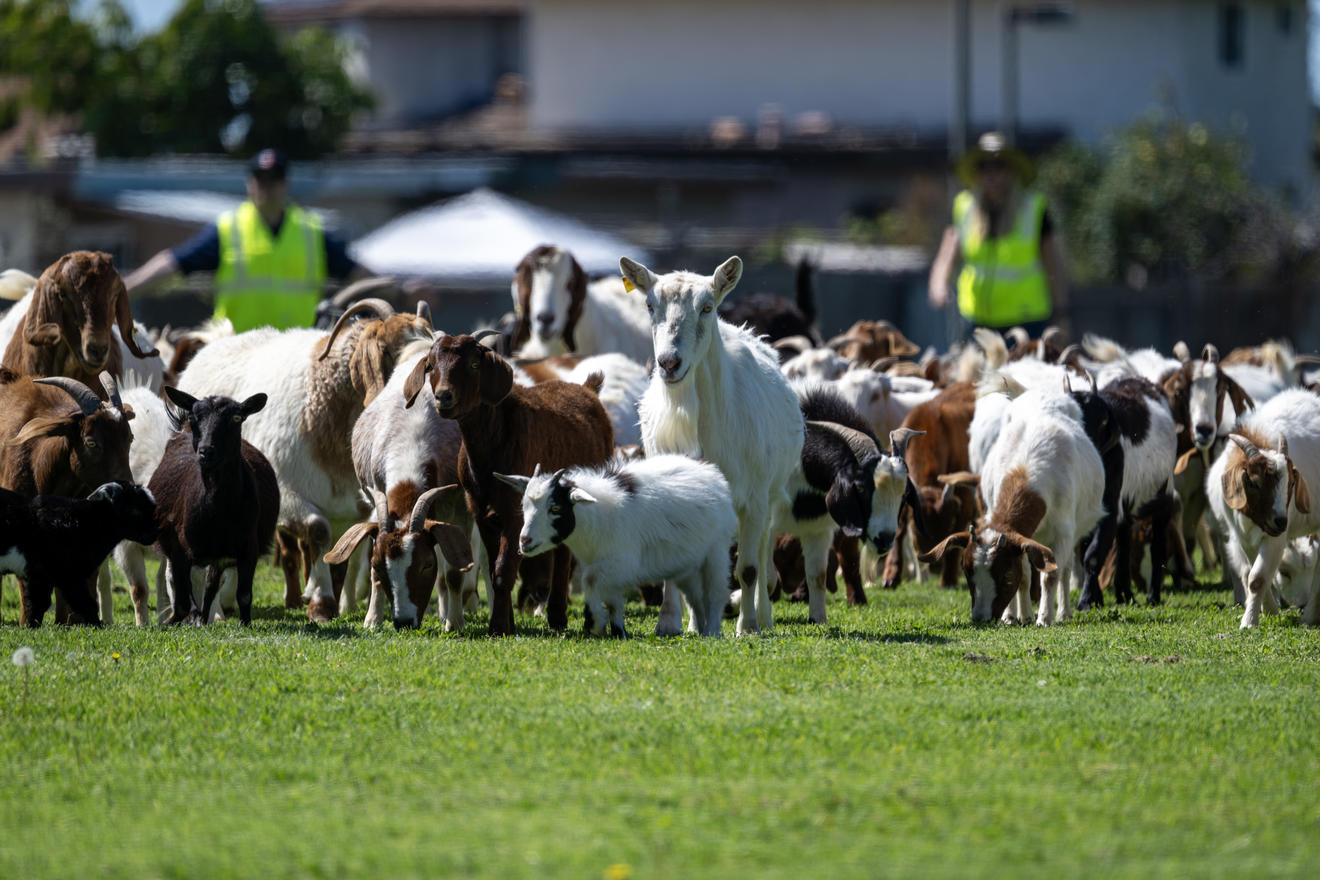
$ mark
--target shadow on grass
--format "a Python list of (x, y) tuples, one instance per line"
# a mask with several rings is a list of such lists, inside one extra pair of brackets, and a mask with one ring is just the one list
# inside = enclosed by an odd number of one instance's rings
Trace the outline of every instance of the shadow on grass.
[(879, 633), (854, 631), (845, 632), (835, 629), (821, 633), (823, 637), (830, 640), (847, 640), (871, 643), (924, 644), (940, 645), (947, 644), (951, 641), (948, 637), (929, 633), (908, 631)]

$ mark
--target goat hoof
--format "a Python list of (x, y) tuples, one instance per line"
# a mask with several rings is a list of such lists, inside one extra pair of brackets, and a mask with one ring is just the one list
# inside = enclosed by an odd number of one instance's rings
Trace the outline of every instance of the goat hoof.
[(304, 606), (304, 602), (301, 596), (290, 596), (286, 595), (285, 600), (285, 609), (301, 610)]
[(825, 625), (826, 621), (822, 619), (818, 619), (814, 617), (809, 617), (809, 623), (813, 625)]
[(338, 615), (338, 604), (331, 598), (318, 598), (312, 600), (307, 607), (307, 616), (310, 622), (325, 623), (334, 620)]

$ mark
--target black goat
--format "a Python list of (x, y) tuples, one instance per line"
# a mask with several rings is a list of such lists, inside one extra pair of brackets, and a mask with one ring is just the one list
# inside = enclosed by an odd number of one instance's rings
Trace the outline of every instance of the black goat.
[(804, 259), (798, 263), (795, 277), (796, 303), (772, 294), (756, 293), (726, 304), (719, 309), (721, 319), (736, 325), (746, 324), (759, 336), (766, 336), (771, 342), (795, 336), (805, 336), (817, 346), (821, 345), (821, 336), (815, 325), (816, 313), (812, 283), (812, 266)]
[(97, 488), (86, 500), (44, 494), (31, 498), (0, 488), (0, 574), (13, 573), (22, 580), (22, 619), (27, 627), (39, 627), (52, 601), (52, 590), (58, 590), (80, 622), (100, 626), (98, 604), (87, 584), (114, 546), (125, 539), (147, 544), (157, 539), (156, 503), (147, 489), (127, 482), (109, 482)]
[(193, 616), (191, 569), (198, 564), (207, 566), (205, 594), (199, 623), (206, 621), (220, 584), (221, 571), (231, 566), (237, 567), (237, 600), (241, 622), (250, 626), (253, 578), (256, 562), (271, 547), (279, 508), (280, 494), (272, 466), (260, 451), (241, 438), (241, 422), (264, 407), (268, 396), (258, 393), (241, 402), (220, 395), (197, 399), (170, 386), (163, 387), (167, 397), (183, 414), (171, 413), (177, 432), (170, 440), (148, 487), (165, 501), (160, 508), (161, 532), (156, 548), (166, 560), (174, 587), (174, 611), (171, 623), (179, 624)]

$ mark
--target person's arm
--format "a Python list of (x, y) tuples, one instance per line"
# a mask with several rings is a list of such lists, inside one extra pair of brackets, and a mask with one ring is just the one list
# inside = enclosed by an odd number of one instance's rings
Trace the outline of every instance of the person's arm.
[(125, 287), (130, 296), (136, 293), (148, 293), (158, 287), (167, 279), (181, 270), (171, 250), (167, 249), (161, 251), (124, 278)]
[(928, 284), (928, 299), (933, 309), (942, 309), (949, 301), (950, 281), (957, 256), (959, 243), (957, 230), (950, 225), (945, 231), (939, 248), (933, 263)]
[(373, 276), (371, 271), (354, 260), (348, 255), (346, 243), (335, 234), (327, 232), (323, 234), (323, 245), (326, 253), (327, 273), (342, 282), (350, 282)]

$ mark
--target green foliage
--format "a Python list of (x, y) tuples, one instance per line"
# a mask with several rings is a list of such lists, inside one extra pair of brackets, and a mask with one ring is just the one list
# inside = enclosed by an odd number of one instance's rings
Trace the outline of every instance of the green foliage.
[[(1040, 163), (1038, 183), (1062, 219), (1076, 281), (1128, 281), (1139, 287), (1148, 280), (1211, 279), (1258, 271), (1276, 255), (1287, 234), (1280, 209), (1252, 187), (1245, 169), (1249, 158), (1243, 143), (1170, 113), (1149, 116), (1110, 136), (1101, 152), (1070, 142), (1053, 149)], [(1273, 238), (1261, 240), (1262, 228)]]
[[(18, 629), (13, 586), (5, 591), (0, 646), (0, 764), (0, 876), (7, 877), (609, 877), (755, 876), (760, 877), (1312, 877), (1315, 830), (1320, 824), (1312, 758), (1320, 739), (1320, 633), (1300, 626), (1296, 610), (1266, 619), (1258, 632), (1240, 633), (1229, 595), (1209, 586), (1167, 595), (1164, 607), (1106, 608), (1050, 628), (969, 625), (967, 593), (926, 584), (872, 591), (864, 608), (831, 602), (829, 627), (807, 624), (805, 606), (780, 603), (772, 636), (718, 640), (649, 637), (657, 612), (629, 605), (627, 642), (581, 638), (580, 602), (571, 605), (571, 635), (551, 635), (541, 619), (519, 618), (520, 638), (486, 639), (484, 611), (459, 635), (443, 635), (433, 617), (418, 632), (363, 632), (360, 614), (319, 628), (283, 608), (279, 572), (261, 566), (251, 631), (229, 622), (202, 629), (135, 629), (121, 594), (113, 627)], [(20, 644), (37, 651), (28, 675), (7, 661)]]
[(98, 153), (113, 156), (137, 156), (161, 153), (229, 153), (246, 156), (267, 145), (279, 146), (295, 157), (310, 157), (333, 151), (357, 112), (371, 107), (372, 96), (349, 80), (343, 69), (344, 47), (327, 32), (310, 28), (284, 40), (266, 23), (256, 0), (187, 0), (162, 31), (130, 44), (124, 11), (112, 0), (105, 0), (92, 23), (77, 19), (70, 0), (47, 3), (0, 0), (0, 19), (6, 52), (3, 71), (30, 77), (27, 99), (43, 111), (80, 113), (84, 127), (96, 137)]

